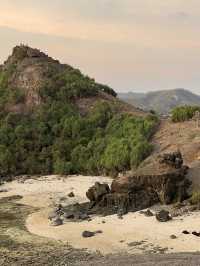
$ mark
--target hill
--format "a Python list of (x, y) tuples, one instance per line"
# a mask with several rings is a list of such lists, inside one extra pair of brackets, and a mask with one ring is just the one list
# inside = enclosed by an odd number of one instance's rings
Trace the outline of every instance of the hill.
[(159, 113), (162, 114), (167, 114), (175, 107), (185, 105), (200, 105), (200, 96), (196, 95), (189, 91), (184, 89), (175, 89), (173, 90), (164, 90), (146, 93), (133, 93), (135, 92), (124, 93), (118, 94), (119, 98), (133, 105), (145, 110), (154, 110)]
[(96, 83), (94, 79), (84, 75), (78, 70), (66, 64), (62, 64), (40, 51), (23, 45), (14, 47), (12, 54), (0, 68), (0, 175), (35, 174), (49, 174), (53, 173), (64, 174), (82, 173), (87, 174), (116, 174), (120, 171), (132, 168), (140, 163), (151, 152), (151, 145), (147, 142), (157, 122), (156, 118), (116, 98), (116, 92), (108, 86)]

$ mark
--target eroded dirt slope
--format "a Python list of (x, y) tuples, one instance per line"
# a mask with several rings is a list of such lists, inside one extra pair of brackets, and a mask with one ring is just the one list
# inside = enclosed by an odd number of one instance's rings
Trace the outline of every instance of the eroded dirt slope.
[(166, 153), (174, 151), (179, 149), (183, 155), (184, 163), (190, 167), (188, 176), (193, 182), (193, 188), (197, 189), (200, 185), (200, 128), (197, 128), (194, 121), (190, 121), (179, 123), (172, 123), (169, 119), (161, 120), (160, 126), (152, 141), (154, 145), (155, 149), (153, 154), (144, 164), (150, 161), (154, 160), (155, 156), (156, 156), (160, 153)]

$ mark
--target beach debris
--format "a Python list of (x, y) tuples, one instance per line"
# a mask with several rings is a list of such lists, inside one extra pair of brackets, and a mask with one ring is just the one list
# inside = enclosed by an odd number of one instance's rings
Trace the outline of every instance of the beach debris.
[(160, 222), (166, 222), (171, 220), (173, 218), (169, 215), (169, 211), (163, 210), (162, 210), (156, 213), (156, 219)]

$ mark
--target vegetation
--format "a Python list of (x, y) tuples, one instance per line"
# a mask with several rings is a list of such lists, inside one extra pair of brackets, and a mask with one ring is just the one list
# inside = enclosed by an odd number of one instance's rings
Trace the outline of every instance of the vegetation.
[(200, 106), (179, 106), (181, 107), (177, 107), (172, 110), (172, 121), (175, 122), (180, 122), (187, 121), (193, 118), (194, 115), (196, 111), (200, 111)]
[(120, 171), (124, 171), (138, 166), (151, 152), (152, 148), (148, 141), (157, 122), (157, 118), (153, 115), (143, 118), (134, 117), (129, 114), (117, 114), (114, 106), (108, 102), (99, 102), (87, 116), (81, 116), (74, 103), (74, 100), (81, 97), (89, 97), (97, 95), (100, 92), (108, 93), (113, 96), (117, 94), (109, 87), (95, 83), (94, 80), (82, 75), (79, 71), (67, 66), (63, 71), (58, 72), (56, 69), (49, 67), (49, 72), (50, 82), (45, 82), (39, 91), (39, 95), (41, 99), (41, 104), (31, 112), (12, 113), (8, 111), (7, 106), (17, 104), (25, 100), (24, 94), (20, 88), (10, 88), (9, 81), (10, 74), (15, 70), (15, 66), (11, 66), (7, 71), (0, 71), (0, 175), (39, 174), (73, 174), (77, 173), (98, 175), (99, 174), (109, 174), (114, 175)]
[(195, 191), (194, 193), (193, 191), (192, 197), (190, 199), (190, 203), (193, 205), (200, 204), (200, 191)]

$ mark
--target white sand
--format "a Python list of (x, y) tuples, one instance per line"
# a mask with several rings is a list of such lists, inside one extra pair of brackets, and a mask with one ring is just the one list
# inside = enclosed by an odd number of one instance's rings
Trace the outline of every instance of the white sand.
[[(156, 221), (155, 217), (146, 217), (138, 212), (126, 215), (123, 220), (118, 219), (116, 215), (105, 217), (95, 217), (91, 222), (86, 221), (79, 223), (68, 222), (68, 223), (58, 227), (53, 227), (49, 225), (48, 217), (49, 207), (56, 202), (58, 202), (60, 197), (66, 197), (68, 193), (73, 190), (76, 196), (74, 199), (69, 199), (69, 203), (76, 202), (82, 202), (86, 200), (85, 193), (90, 186), (96, 181), (112, 183), (110, 179), (105, 177), (92, 177), (76, 176), (67, 178), (62, 178), (55, 176), (44, 178), (37, 180), (29, 180), (24, 183), (19, 183), (16, 181), (3, 185), (3, 189), (9, 189), (8, 193), (1, 193), (0, 197), (15, 195), (22, 195), (24, 198), (19, 202), (40, 208), (40, 211), (33, 214), (28, 217), (26, 224), (29, 231), (34, 234), (59, 240), (66, 242), (77, 248), (86, 248), (90, 250), (97, 250), (105, 254), (110, 253), (127, 251), (131, 253), (141, 253), (145, 251), (150, 250), (155, 247), (168, 248), (168, 252), (193, 252), (200, 251), (200, 238), (192, 235), (186, 235), (182, 234), (182, 230), (195, 231), (200, 232), (200, 212), (177, 218), (167, 223), (160, 223)], [(82, 232), (85, 230), (93, 231), (101, 230), (104, 232), (91, 238), (82, 238)], [(128, 243), (146, 241), (141, 245), (131, 247), (127, 245)], [(171, 239), (170, 235), (177, 235), (177, 239)], [(102, 223), (103, 220), (107, 223)]]

